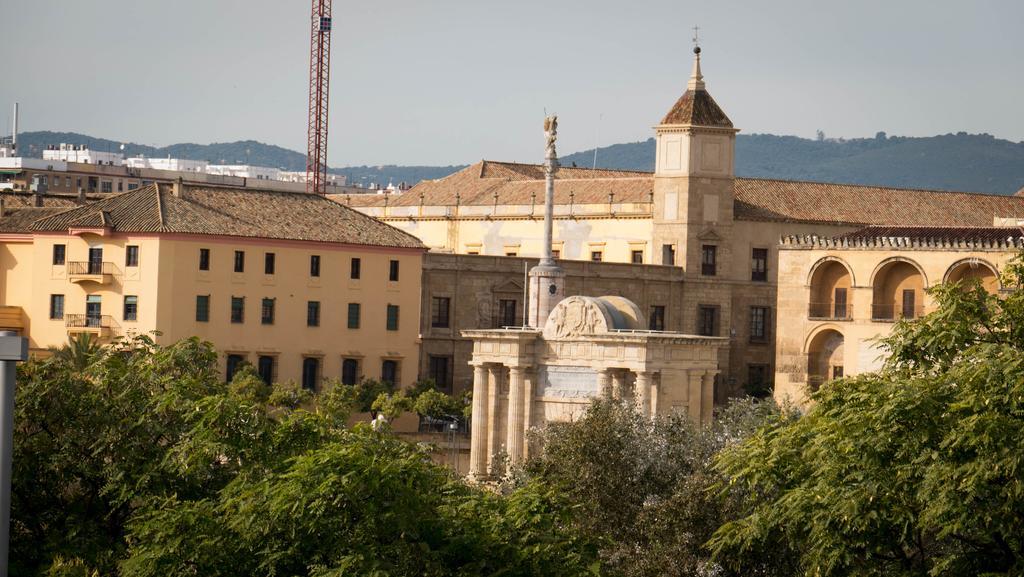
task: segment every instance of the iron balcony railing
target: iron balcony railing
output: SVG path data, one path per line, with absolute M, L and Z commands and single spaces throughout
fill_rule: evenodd
M 907 307 L 907 306 L 891 304 L 872 304 L 872 320 L 881 321 L 893 321 L 901 319 L 912 319 L 924 316 L 924 306 L 919 306 Z
M 113 262 L 80 261 L 72 261 L 67 263 L 67 273 L 71 275 L 112 275 L 116 273 L 116 268 Z
M 68 328 L 85 328 L 110 329 L 116 327 L 112 315 L 96 315 L 87 313 L 85 314 L 65 314 L 65 326 Z
M 852 318 L 852 306 L 848 303 L 824 302 L 813 302 L 809 304 L 808 313 L 808 317 L 812 319 L 846 320 Z

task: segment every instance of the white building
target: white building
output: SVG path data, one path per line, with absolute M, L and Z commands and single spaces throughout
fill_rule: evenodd
M 107 152 L 91 150 L 87 146 L 62 143 L 57 146 L 52 146 L 43 151 L 43 159 L 47 160 L 113 166 L 120 166 L 124 164 L 124 159 L 122 153 Z
M 139 156 L 126 159 L 125 163 L 129 168 L 163 170 L 185 172 L 194 172 L 205 173 L 206 169 L 209 165 L 208 161 L 170 158 L 148 158 Z
M 251 179 L 264 180 L 280 180 L 281 171 L 275 168 L 249 165 L 207 165 L 205 172 L 208 174 L 239 177 Z

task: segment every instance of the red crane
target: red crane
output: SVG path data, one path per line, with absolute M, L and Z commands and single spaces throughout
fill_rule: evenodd
M 329 81 L 330 65 L 330 35 L 332 26 L 331 15 L 331 0 L 312 0 L 310 70 L 308 126 L 307 167 L 306 192 L 326 195 Z

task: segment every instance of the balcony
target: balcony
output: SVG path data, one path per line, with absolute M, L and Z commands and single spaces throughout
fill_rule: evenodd
M 76 314 L 67 314 L 65 317 L 65 325 L 69 335 L 87 333 L 95 335 L 99 338 L 108 338 L 116 336 L 118 327 L 114 321 L 112 316 L 108 315 Z
M 852 307 L 849 303 L 823 302 L 810 302 L 808 309 L 808 318 L 812 320 L 850 320 L 852 317 Z
M 109 284 L 118 270 L 112 262 L 72 261 L 67 263 L 67 271 L 68 279 L 72 282 L 80 283 L 85 282 L 93 282 L 102 285 Z
M 894 322 L 901 319 L 912 319 L 919 318 L 925 315 L 924 306 L 899 306 L 892 304 L 872 304 L 872 320 L 883 322 Z

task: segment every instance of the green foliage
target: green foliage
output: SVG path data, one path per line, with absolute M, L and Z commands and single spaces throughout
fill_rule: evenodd
M 794 422 L 776 422 L 758 431 L 750 440 L 721 454 L 717 467 L 730 481 L 729 490 L 738 487 L 763 497 L 746 515 L 720 528 L 711 544 L 721 559 L 736 558 L 781 534 L 800 552 L 801 571 L 807 575 L 1019 575 L 1024 569 L 1024 480 L 1024 334 L 1024 294 L 1018 292 L 999 298 L 969 284 L 940 287 L 932 291 L 939 309 L 919 321 L 900 323 L 882 344 L 891 354 L 882 372 L 834 381 L 814 394 L 814 405 L 806 416 Z M 1004 286 L 1019 287 L 1024 277 L 1021 257 L 1007 268 Z
M 704 543 L 723 522 L 743 506 L 745 494 L 722 498 L 710 490 L 720 478 L 711 467 L 711 457 L 723 447 L 747 436 L 766 420 L 780 418 L 774 405 L 749 399 L 734 401 L 712 427 L 699 428 L 681 415 L 657 419 L 652 422 L 640 416 L 630 405 L 598 400 L 575 422 L 550 425 L 533 441 L 544 449 L 527 463 L 523 471 L 514 476 L 516 483 L 534 482 L 562 495 L 574 508 L 573 520 L 582 532 L 601 544 L 601 556 L 611 571 L 627 576 L 684 575 L 708 575 L 721 570 L 712 564 Z M 786 575 L 773 567 L 787 567 L 787 549 L 763 551 L 746 559 L 741 575 Z
M 51 361 L 76 370 L 83 370 L 99 359 L 103 351 L 98 339 L 88 332 L 69 337 L 69 343 L 59 348 L 51 348 Z
M 255 402 L 264 403 L 268 401 L 273 391 L 272 386 L 263 381 L 253 366 L 250 363 L 242 362 L 236 371 L 229 386 L 229 390 L 233 395 L 250 400 Z
M 140 336 L 101 350 L 83 369 L 62 360 L 33 361 L 20 366 L 14 460 L 11 574 L 17 576 L 91 577 L 95 575 L 150 576 L 351 575 L 582 575 L 596 567 L 596 547 L 566 524 L 568 506 L 549 491 L 529 486 L 503 497 L 463 484 L 416 446 L 361 425 L 350 431 L 343 426 L 357 400 L 357 390 L 337 384 L 316 397 L 287 383 L 269 392 L 246 367 L 227 385 L 220 380 L 212 347 L 193 338 L 163 348 Z M 388 404 L 412 403 L 403 394 L 389 396 Z
M 463 400 L 435 390 L 427 390 L 416 397 L 413 405 L 413 409 L 417 414 L 437 419 L 449 417 L 461 417 L 465 408 L 465 404 Z
M 394 393 L 381 393 L 371 406 L 372 410 L 377 413 L 383 415 L 386 420 L 390 422 L 405 412 L 412 410 L 413 406 L 413 399 L 409 398 L 402 390 Z

